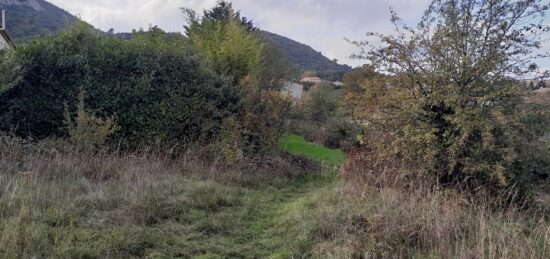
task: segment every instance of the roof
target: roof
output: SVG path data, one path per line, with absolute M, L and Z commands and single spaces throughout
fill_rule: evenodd
M 307 82 L 318 83 L 323 82 L 321 81 L 323 80 L 318 77 L 303 77 L 305 78 L 301 79 L 301 82 Z
M 6 30 L 2 29 L 0 29 L 0 36 L 2 36 L 8 44 L 9 45 L 13 48 L 16 48 L 15 43 L 14 45 L 13 41 L 9 35 Z

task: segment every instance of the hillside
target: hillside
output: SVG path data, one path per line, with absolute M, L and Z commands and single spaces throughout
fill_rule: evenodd
M 295 41 L 286 37 L 266 31 L 262 31 L 263 35 L 268 41 L 272 42 L 283 50 L 289 59 L 291 63 L 295 64 L 297 68 L 303 71 L 310 70 L 315 71 L 318 75 L 320 77 L 324 79 L 336 81 L 341 79 L 345 73 L 350 71 L 352 68 L 346 65 L 341 65 L 332 60 L 329 59 L 309 46 Z
M 60 31 L 79 19 L 66 11 L 44 0 L 0 0 L 0 9 L 7 10 L 8 19 L 7 23 L 9 33 L 15 40 L 28 39 L 38 36 L 42 36 Z M 295 41 L 286 37 L 265 31 L 261 31 L 264 37 L 282 49 L 292 64 L 301 71 L 312 70 L 318 73 L 319 77 L 329 80 L 341 80 L 344 73 L 348 72 L 351 68 L 345 65 L 340 65 L 324 56 L 319 52 L 307 45 Z M 120 34 L 119 32 L 118 37 L 128 37 L 128 34 Z
M 37 36 L 43 36 L 52 33 L 57 33 L 78 20 L 77 18 L 66 11 L 44 0 L 0 0 L 0 9 L 7 10 L 7 29 L 11 36 L 16 39 L 28 39 Z

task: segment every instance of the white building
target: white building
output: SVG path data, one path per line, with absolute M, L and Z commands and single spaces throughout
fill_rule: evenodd
M 332 85 L 338 87 L 342 87 L 344 84 L 343 83 L 339 81 L 334 81 L 336 82 L 332 82 Z
M 300 80 L 301 83 L 309 83 L 316 84 L 321 83 L 324 81 L 318 77 L 312 76 L 307 76 L 309 77 L 305 77 Z
M 15 48 L 15 46 L 11 38 L 7 32 L 6 29 L 5 15 L 5 11 L 3 10 L 2 9 L 0 20 L 0 50 L 5 49 Z
M 300 100 L 304 94 L 304 89 L 303 85 L 296 83 L 288 81 L 286 82 L 285 82 L 283 87 L 282 92 L 286 94 L 296 100 Z

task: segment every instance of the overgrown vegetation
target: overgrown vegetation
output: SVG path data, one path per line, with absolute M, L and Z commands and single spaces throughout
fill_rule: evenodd
M 40 138 L 66 135 L 63 124 L 65 103 L 70 114 L 75 115 L 80 91 L 85 91 L 84 101 L 88 109 L 100 117 L 116 116 L 120 129 L 111 137 L 111 142 L 134 148 L 141 144 L 152 144 L 176 141 L 186 142 L 203 138 L 216 134 L 223 119 L 239 110 L 239 99 L 237 91 L 231 84 L 217 75 L 201 61 L 201 57 L 180 38 L 165 39 L 160 29 L 154 28 L 147 32 L 140 32 L 134 40 L 124 41 L 96 34 L 83 25 L 75 27 L 59 35 L 42 38 L 16 50 L 13 64 L 17 73 L 15 80 L 6 82 L 9 87 L 0 96 L 0 129 L 20 135 Z
M 506 188 L 529 185 L 539 176 L 548 177 L 548 146 L 539 140 L 548 128 L 548 107 L 526 103 L 521 87 L 521 83 L 510 76 L 520 78 L 527 73 L 536 73 L 536 66 L 532 62 L 539 56 L 537 51 L 549 27 L 532 21 L 540 21 L 548 7 L 544 1 L 519 1 L 437 0 L 432 2 L 416 29 L 402 24 L 400 20 L 394 13 L 392 20 L 396 28 L 395 35 L 370 34 L 384 43 L 382 47 L 372 46 L 365 42 L 356 42 L 363 50 L 359 57 L 370 60 L 371 66 L 366 68 L 363 81 L 348 88 L 347 101 L 356 119 L 368 124 L 367 143 L 356 159 L 359 171 L 350 173 L 359 177 L 363 174 L 390 172 L 405 179 L 417 178 L 439 184 L 474 190 L 479 187 L 496 192 Z
M 471 205 L 466 197 L 456 193 L 431 190 L 419 185 L 417 190 L 409 192 L 394 188 L 358 188 L 357 183 L 336 181 L 335 172 L 327 169 L 321 174 L 318 167 L 297 157 L 273 157 L 260 163 L 242 163 L 236 167 L 220 169 L 196 156 L 197 150 L 191 150 L 176 159 L 163 152 L 140 151 L 128 154 L 83 150 L 62 140 L 45 140 L 38 143 L 29 143 L 18 138 L 2 136 L 0 140 L 0 166 L 3 170 L 0 176 L 0 253 L 7 257 L 72 257 L 83 258 L 158 257 L 200 257 L 213 258 L 236 257 L 269 257 L 278 258 L 301 257 L 343 258 L 374 257 L 427 257 L 546 258 L 550 247 L 549 224 L 542 211 L 508 208 L 496 211 L 483 201 Z M 343 159 L 340 152 L 326 149 L 291 136 L 286 142 L 290 152 L 298 152 L 328 164 Z M 295 140 L 303 145 L 292 146 Z
M 302 209 L 301 198 L 305 195 L 311 195 L 320 188 L 330 185 L 334 175 L 309 172 L 320 168 L 302 158 L 289 156 L 274 156 L 259 163 L 249 161 L 232 168 L 220 170 L 209 161 L 205 163 L 197 154 L 203 151 L 191 150 L 176 159 L 163 152 L 138 151 L 128 154 L 118 154 L 103 150 L 85 150 L 61 140 L 45 140 L 38 143 L 29 143 L 21 139 L 2 135 L 0 139 L 0 190 L 0 253 L 4 257 L 118 258 L 123 257 L 267 257 L 273 255 L 288 257 L 310 245 L 308 230 L 296 226 L 291 217 Z
M 299 101 L 295 102 L 290 114 L 288 129 L 289 132 L 302 136 L 306 139 L 326 146 L 332 148 L 337 148 L 349 151 L 356 147 L 359 143 L 359 137 L 362 133 L 363 127 L 360 123 L 356 122 L 341 109 L 342 99 L 344 92 L 341 87 L 335 86 L 328 82 L 324 82 L 317 84 L 313 84 L 305 92 L 303 97 Z
M 540 0 L 518 1 L 434 0 L 417 29 L 402 26 L 395 13 L 392 20 L 397 28 L 395 36 L 378 35 L 383 47 L 358 42 L 370 64 L 346 74 L 344 88 L 326 82 L 312 86 L 302 100 L 293 102 L 280 93 L 282 83 L 293 75 L 279 49 L 266 42 L 255 25 L 224 1 L 199 16 L 187 9 L 186 35 L 166 34 L 156 26 L 123 39 L 98 34 L 82 23 L 58 35 L 40 38 L 13 51 L 0 52 L 0 132 L 0 154 L 0 255 L 9 258 L 546 258 L 550 257 L 550 201 L 548 193 L 548 96 L 527 94 L 524 85 L 509 75 L 538 72 L 530 61 L 548 28 L 531 22 L 549 8 Z
M 77 116 L 78 93 L 83 90 L 86 94 L 82 99 L 91 113 L 99 118 L 116 117 L 119 129 L 107 139 L 111 144 L 130 149 L 145 145 L 169 146 L 211 142 L 221 137 L 222 126 L 230 119 L 238 124 L 233 133 L 240 135 L 235 147 L 248 155 L 268 153 L 275 147 L 283 129 L 284 116 L 290 104 L 289 100 L 278 92 L 281 81 L 289 71 L 284 59 L 276 49 L 267 46 L 254 31 L 248 29 L 242 24 L 231 19 L 225 20 L 223 11 L 231 15 L 234 11 L 230 4 L 221 7 L 219 17 L 201 20 L 189 15 L 190 25 L 187 36 L 174 35 L 168 36 L 156 26 L 147 31 L 137 31 L 129 41 L 95 33 L 82 23 L 58 35 L 37 39 L 11 53 L 7 53 L 1 64 L 16 76 L 2 76 L 0 100 L 0 130 L 37 138 L 67 135 L 63 114 Z

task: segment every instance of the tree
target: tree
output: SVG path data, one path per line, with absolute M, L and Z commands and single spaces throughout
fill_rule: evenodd
M 396 14 L 392 11 L 392 22 L 396 28 L 394 36 L 369 32 L 369 36 L 378 38 L 382 45 L 372 45 L 367 42 L 355 42 L 362 50 L 356 57 L 368 60 L 373 70 L 360 86 L 347 94 L 348 105 L 355 105 L 354 116 L 368 125 L 371 137 L 365 140 L 372 152 L 363 155 L 378 154 L 395 172 L 414 171 L 415 176 L 435 180 L 444 185 L 481 186 L 500 188 L 512 185 L 533 173 L 547 173 L 542 165 L 537 167 L 531 151 L 540 147 L 539 137 L 543 131 L 545 111 L 524 102 L 519 82 L 509 76 L 514 75 L 519 77 L 536 69 L 531 60 L 540 55 L 535 51 L 540 48 L 542 36 L 548 32 L 548 27 L 536 22 L 543 18 L 548 7 L 542 0 L 517 1 L 511 0 L 433 0 L 416 28 L 404 25 Z
M 260 40 L 243 28 L 240 24 L 233 21 L 226 23 L 213 22 L 209 20 L 202 19 L 200 22 L 194 21 L 197 25 L 192 27 L 188 35 L 189 41 L 201 51 L 203 56 L 207 59 L 216 72 L 231 79 L 235 85 L 247 76 L 252 76 L 256 78 L 263 67 L 262 61 L 262 52 L 264 47 Z
M 284 117 L 291 102 L 279 93 L 282 81 L 288 76 L 289 70 L 281 51 L 264 41 L 253 27 L 252 23 L 245 18 L 241 18 L 239 12 L 234 10 L 231 4 L 221 0 L 213 9 L 204 11 L 203 17 L 197 17 L 194 11 L 183 9 L 187 16 L 186 36 L 189 42 L 199 50 L 208 63 L 217 73 L 230 80 L 235 88 L 240 94 L 239 102 L 243 109 L 224 125 L 231 125 L 231 130 L 239 129 L 241 147 L 247 153 L 262 153 L 275 147 L 284 129 Z M 228 143 L 224 139 L 221 143 Z M 241 125 L 236 128 L 235 124 Z
M 233 7 L 232 3 L 226 2 L 228 1 L 220 0 L 214 8 L 208 10 L 204 10 L 202 20 L 202 22 L 209 21 L 207 22 L 216 23 L 228 24 L 231 22 L 235 22 L 239 24 L 246 30 L 250 32 L 257 30 L 252 21 L 247 19 L 246 17 L 241 17 L 240 11 L 236 11 Z M 188 37 L 192 33 L 196 26 L 200 26 L 201 22 L 194 11 L 190 9 L 182 8 L 187 17 L 193 19 L 188 19 L 188 25 L 184 26 L 185 32 Z
M 339 102 L 339 98 L 335 92 L 332 86 L 328 83 L 322 83 L 315 86 L 308 91 L 304 97 L 302 107 L 306 113 L 309 120 L 319 123 L 326 123 L 330 119 L 334 117 L 337 111 Z

